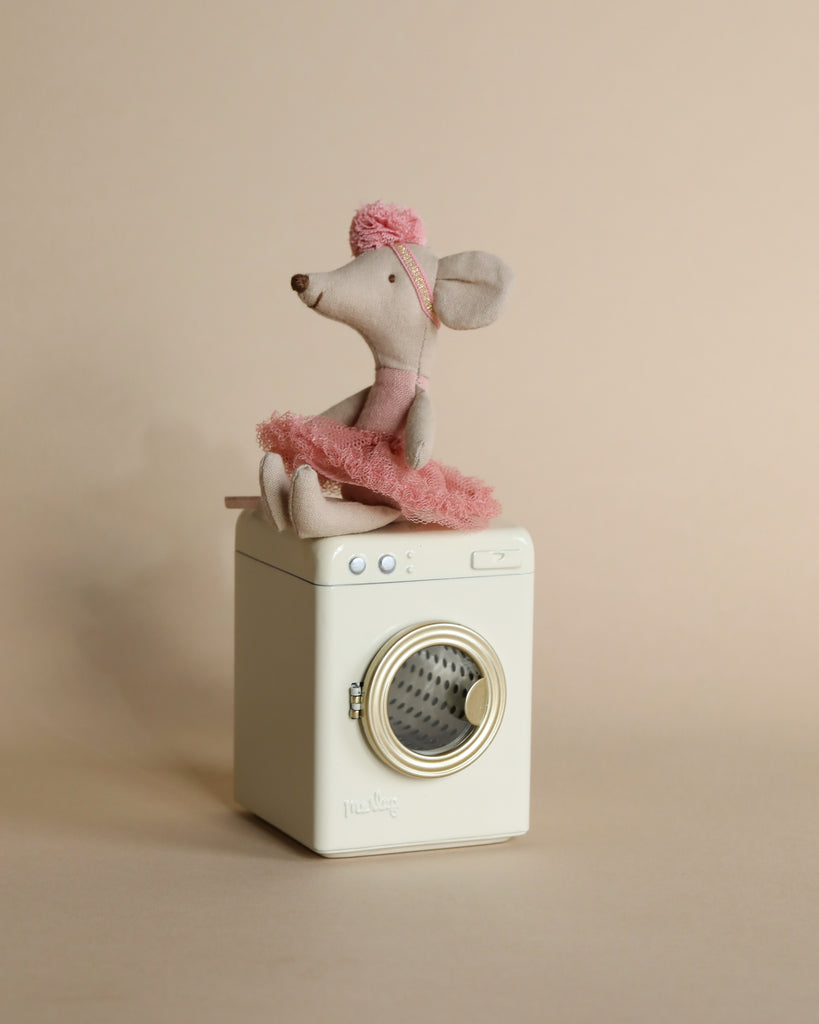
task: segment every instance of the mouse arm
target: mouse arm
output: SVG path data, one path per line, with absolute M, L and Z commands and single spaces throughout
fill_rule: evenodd
M 327 409 L 320 415 L 336 420 L 347 426 L 354 425 L 363 408 L 370 388 L 368 387 L 346 398 Z
M 434 414 L 431 400 L 427 391 L 417 385 L 415 397 L 408 412 L 405 430 L 405 457 L 409 466 L 414 469 L 418 469 L 424 466 L 431 456 L 434 440 Z

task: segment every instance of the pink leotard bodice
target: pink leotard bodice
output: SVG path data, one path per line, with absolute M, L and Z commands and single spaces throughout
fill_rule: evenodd
M 355 424 L 356 428 L 393 434 L 397 434 L 403 426 L 408 412 L 416 394 L 416 386 L 420 386 L 426 390 L 428 386 L 428 380 L 411 370 L 388 367 L 379 367 L 376 371 L 374 383 L 371 387 L 363 408 Z

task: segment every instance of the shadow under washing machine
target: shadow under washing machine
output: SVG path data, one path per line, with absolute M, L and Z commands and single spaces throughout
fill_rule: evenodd
M 525 529 L 500 526 L 477 532 L 458 532 L 403 523 L 365 534 L 308 540 L 271 528 L 257 512 L 243 511 L 237 523 L 235 657 L 235 795 L 239 804 L 323 856 L 347 856 L 498 842 L 528 831 L 529 802 L 534 551 Z

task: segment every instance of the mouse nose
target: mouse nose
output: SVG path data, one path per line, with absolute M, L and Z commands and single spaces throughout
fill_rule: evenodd
M 307 288 L 309 284 L 309 275 L 297 274 L 291 278 L 291 288 L 299 294 L 302 294 Z

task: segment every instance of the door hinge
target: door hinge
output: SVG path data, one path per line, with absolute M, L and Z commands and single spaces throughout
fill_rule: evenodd
M 359 719 L 361 715 L 361 709 L 362 707 L 361 700 L 363 688 L 360 682 L 352 683 L 349 689 L 350 694 L 349 705 L 350 709 L 349 713 L 349 717 L 353 719 Z

